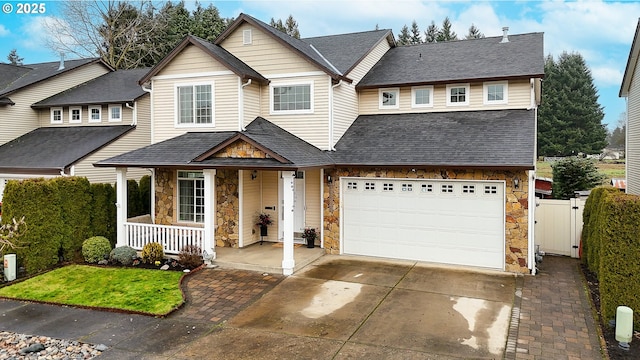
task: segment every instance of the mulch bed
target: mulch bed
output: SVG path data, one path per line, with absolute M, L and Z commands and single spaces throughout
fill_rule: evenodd
M 640 359 L 640 332 L 635 331 L 629 350 L 624 350 L 620 348 L 617 340 L 615 340 L 615 327 L 609 325 L 609 319 L 602 319 L 600 303 L 599 283 L 596 275 L 589 271 L 587 267 L 581 264 L 582 271 L 586 279 L 593 306 L 594 306 L 597 318 L 596 321 L 600 328 L 605 341 L 608 354 L 610 359 L 615 360 L 623 360 Z

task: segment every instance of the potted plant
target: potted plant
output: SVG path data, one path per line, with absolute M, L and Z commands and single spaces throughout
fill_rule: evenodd
M 307 243 L 307 248 L 314 248 L 315 246 L 315 241 L 317 237 L 317 234 L 315 228 L 305 228 L 303 232 L 302 237 L 304 239 L 306 239 Z
M 272 224 L 273 222 L 270 217 L 270 215 L 265 213 L 262 213 L 258 215 L 258 220 L 256 224 L 258 226 L 260 226 L 260 236 L 267 236 L 267 226 Z

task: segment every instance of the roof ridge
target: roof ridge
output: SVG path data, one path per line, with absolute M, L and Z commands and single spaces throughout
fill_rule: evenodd
M 375 30 L 370 30 L 351 32 L 335 34 L 315 36 L 302 38 L 300 39 L 304 41 L 308 39 L 313 39 L 330 37 L 341 36 L 352 35 L 368 33 L 379 32 L 388 32 L 393 30 L 391 29 L 373 29 Z

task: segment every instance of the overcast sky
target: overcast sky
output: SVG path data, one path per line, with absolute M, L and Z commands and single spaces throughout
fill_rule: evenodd
M 604 123 L 613 129 L 626 107 L 624 99 L 617 97 L 640 12 L 640 2 L 634 1 L 611 2 L 607 1 L 479 1 L 367 0 L 317 1 L 307 0 L 251 0 L 247 1 L 201 1 L 205 6 L 212 2 L 219 9 L 222 17 L 236 17 L 241 11 L 268 23 L 272 17 L 285 20 L 291 13 L 298 22 L 301 36 L 306 37 L 372 30 L 377 26 L 381 29 L 392 29 L 396 37 L 404 24 L 409 25 L 415 19 L 422 31 L 434 20 L 438 26 L 447 15 L 450 19 L 455 32 L 462 38 L 473 22 L 486 36 L 497 36 L 502 34 L 501 28 L 508 25 L 510 34 L 534 32 L 543 32 L 545 53 L 556 56 L 564 52 L 579 52 L 586 60 L 591 70 L 605 113 Z M 0 0 L 3 6 L 0 15 L 0 61 L 6 61 L 6 56 L 14 47 L 27 64 L 31 63 L 57 60 L 59 56 L 43 46 L 43 37 L 47 35 L 42 29 L 42 23 L 48 17 L 57 15 L 59 3 L 55 1 L 40 1 L 44 5 L 44 14 L 17 14 L 17 8 L 21 2 Z M 196 1 L 186 1 L 192 9 Z

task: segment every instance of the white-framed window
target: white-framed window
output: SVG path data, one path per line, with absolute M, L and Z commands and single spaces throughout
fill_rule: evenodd
M 110 105 L 109 108 L 109 122 L 118 122 L 122 121 L 122 106 L 120 105 Z
M 470 90 L 470 86 L 467 82 L 466 84 L 451 84 L 446 86 L 447 98 L 446 102 L 447 106 L 464 106 L 469 105 Z
M 379 89 L 379 109 L 399 109 L 399 98 L 400 92 L 399 88 L 388 88 L 384 89 Z
M 433 107 L 433 86 L 421 86 L 419 87 L 412 87 L 412 107 L 416 108 L 419 107 Z
M 500 81 L 498 82 L 485 82 L 483 85 L 483 102 L 485 105 L 498 104 L 508 104 L 508 81 Z
M 275 84 L 270 86 L 270 106 L 271 114 L 306 114 L 313 113 L 314 109 L 314 86 L 313 82 L 308 82 L 306 83 L 284 84 Z
M 176 126 L 211 126 L 214 122 L 214 85 L 210 83 L 186 84 L 179 84 L 175 86 L 176 96 Z
M 101 122 L 101 118 L 102 108 L 101 106 L 89 106 L 88 108 L 89 118 L 89 122 Z
M 51 123 L 54 124 L 62 124 L 63 122 L 63 109 L 61 108 L 51 108 Z
M 202 171 L 178 171 L 178 221 L 183 222 L 187 222 L 204 223 L 204 175 Z
M 243 31 L 243 45 L 251 45 L 252 43 L 252 30 L 250 29 L 246 29 L 244 30 Z
M 82 121 L 82 108 L 80 107 L 70 107 L 69 110 L 69 123 L 81 123 Z

